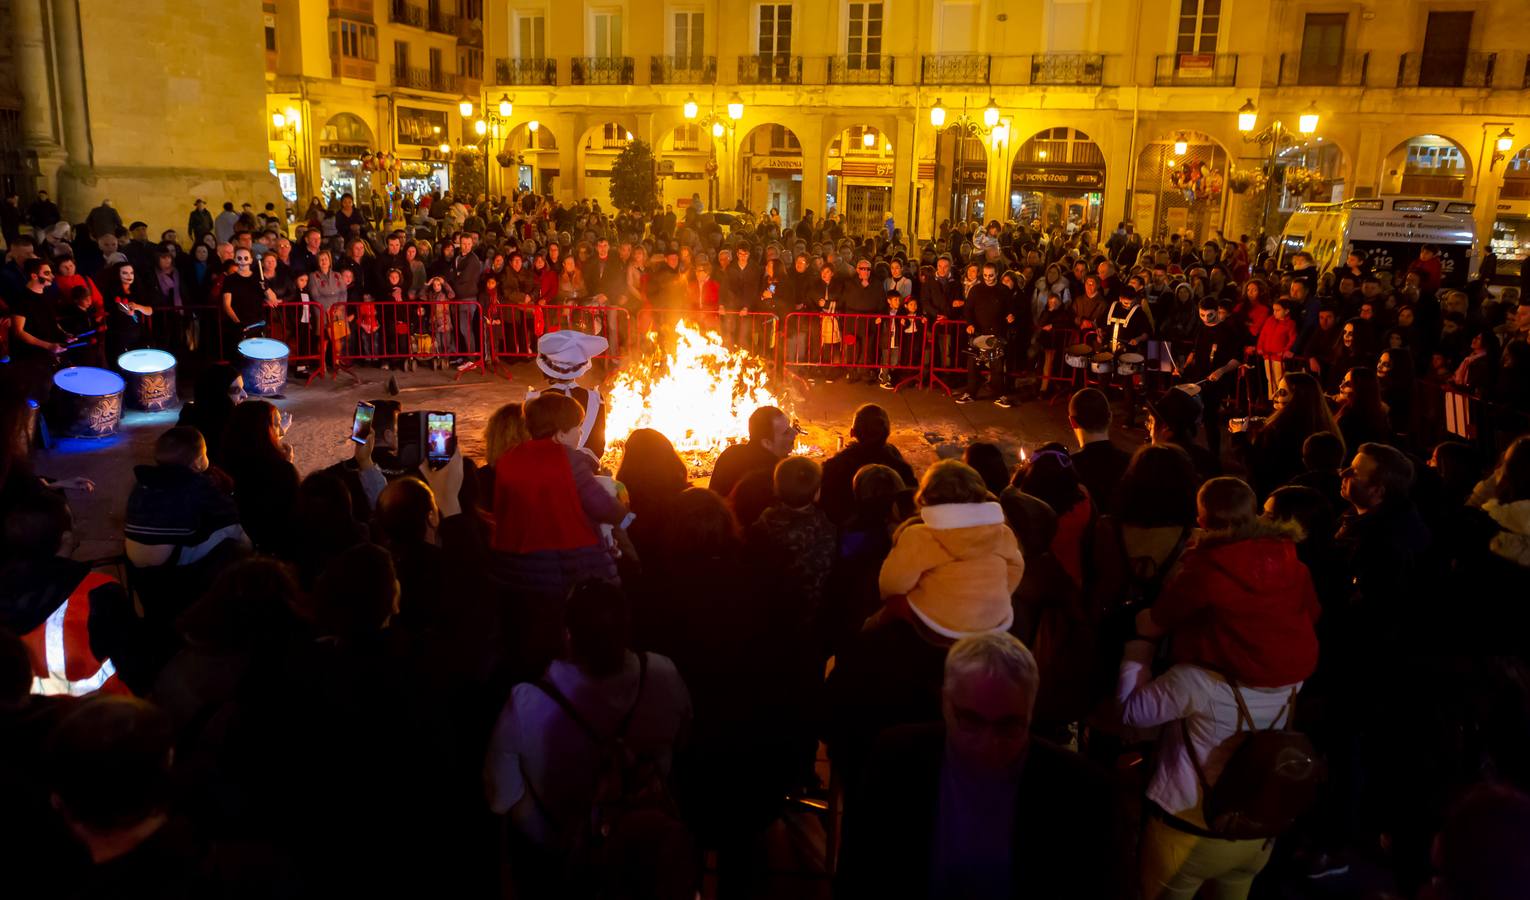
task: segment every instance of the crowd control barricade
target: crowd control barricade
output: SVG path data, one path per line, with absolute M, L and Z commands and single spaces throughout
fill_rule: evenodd
M 926 367 L 927 386 L 931 388 L 937 387 L 949 395 L 953 393 L 951 384 L 954 380 L 965 388 L 969 370 L 970 338 L 966 331 L 968 322 L 940 317 L 931 322 L 926 349 L 929 363 Z
M 191 304 L 155 306 L 152 314 L 140 318 L 140 344 L 171 353 L 180 362 L 197 363 L 226 362 L 237 363 L 239 341 L 256 337 L 272 338 L 288 345 L 288 364 L 308 371 L 307 383 L 327 372 L 325 361 L 328 339 L 324 325 L 324 313 L 320 304 L 304 301 L 294 301 L 263 309 L 261 319 L 235 327 L 219 304 Z
M 573 330 L 606 337 L 609 348 L 595 359 L 614 361 L 621 359 L 633 330 L 630 311 L 623 307 L 586 305 L 577 301 L 573 303 L 524 304 L 498 304 L 491 308 L 484 327 L 490 363 L 536 358 L 538 341 L 543 334 L 563 330 Z
M 704 310 L 693 307 L 681 308 L 653 308 L 640 311 L 635 329 L 635 352 L 642 354 L 657 349 L 654 342 L 658 341 L 666 351 L 673 348 L 675 328 L 682 321 L 704 333 L 716 333 L 728 348 L 746 350 L 765 362 L 773 378 L 780 373 L 779 365 L 782 347 L 780 318 L 772 312 L 743 310 Z
M 874 377 L 890 382 L 898 389 L 920 383 L 927 356 L 927 326 L 923 317 L 831 312 L 794 312 L 786 317 L 780 344 L 781 371 L 800 380 L 818 377 L 827 379 L 844 375 Z
M 395 366 L 409 359 L 417 362 L 439 360 L 459 364 L 458 377 L 466 370 L 485 368 L 485 323 L 482 306 L 475 300 L 461 301 L 366 301 L 333 304 L 329 310 L 328 322 L 336 363 L 345 371 L 358 364 Z

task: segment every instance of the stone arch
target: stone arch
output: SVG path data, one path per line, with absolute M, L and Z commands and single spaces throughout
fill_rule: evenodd
M 855 124 L 836 132 L 826 148 L 826 204 L 839 212 L 844 232 L 851 237 L 863 237 L 883 230 L 885 221 L 892 210 L 896 147 L 887 132 L 871 124 Z
M 986 206 L 988 172 L 990 163 L 990 143 L 985 137 L 984 131 L 978 123 L 958 121 L 947 125 L 938 132 L 936 138 L 935 165 L 936 199 L 939 218 L 953 223 L 993 219 Z
M 1466 148 L 1451 137 L 1431 133 L 1412 136 L 1395 146 L 1384 159 L 1380 181 L 1380 193 L 1384 195 L 1403 194 L 1461 198 L 1466 197 L 1472 174 L 1472 162 Z
M 375 141 L 372 130 L 359 116 L 343 111 L 328 118 L 320 132 L 320 141 L 347 144 L 361 144 L 370 147 L 374 145 Z
M 504 140 L 504 149 L 516 157 L 513 173 L 508 173 L 519 190 L 531 190 L 544 195 L 556 195 L 561 175 L 559 149 L 554 129 L 540 120 L 529 120 L 511 127 Z
M 1186 129 L 1174 132 L 1144 145 L 1138 156 L 1132 202 L 1128 212 L 1137 230 L 1147 238 L 1168 234 L 1185 235 L 1199 243 L 1211 237 L 1221 227 L 1227 192 L 1226 185 L 1231 167 L 1231 155 L 1221 141 L 1204 132 Z
M 1085 132 L 1069 125 L 1040 130 L 1020 144 L 1010 164 L 1008 190 L 1010 219 L 1025 223 L 1039 221 L 1044 229 L 1061 228 L 1071 233 L 1081 228 L 1089 228 L 1098 236 L 1101 232 L 1106 174 L 1106 159 L 1103 149 Z
M 765 213 L 774 208 L 778 210 L 783 222 L 794 222 L 801 217 L 803 210 L 803 175 L 804 151 L 802 142 L 792 129 L 779 123 L 766 123 L 755 126 L 738 138 L 739 196 L 751 212 Z

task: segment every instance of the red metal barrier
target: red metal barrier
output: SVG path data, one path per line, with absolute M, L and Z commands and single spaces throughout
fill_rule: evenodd
M 472 300 L 432 302 L 416 301 L 366 302 L 335 304 L 330 307 L 328 321 L 337 364 L 346 369 L 358 363 L 394 366 L 409 361 L 443 365 L 458 362 L 458 378 L 464 370 L 485 369 L 485 323 L 481 305 Z
M 804 313 L 787 315 L 780 351 L 782 371 L 800 379 L 819 375 L 830 380 L 840 371 L 876 378 L 899 389 L 920 382 L 928 350 L 925 321 L 922 317 L 847 313 Z
M 563 330 L 574 330 L 607 337 L 609 350 L 595 358 L 606 360 L 620 360 L 634 331 L 629 311 L 622 307 L 569 304 L 498 304 L 491 309 L 485 328 L 491 364 L 496 361 L 536 358 L 538 339 L 545 333 Z
M 650 335 L 656 335 L 660 341 L 665 341 L 672 335 L 675 325 L 682 320 L 704 332 L 715 332 L 729 348 L 743 348 L 765 360 L 773 375 L 779 375 L 782 345 L 781 336 L 781 321 L 774 313 L 743 310 L 701 310 L 694 308 L 658 308 L 645 311 L 650 325 L 633 336 L 640 342 L 634 349 L 645 351 L 652 348 Z

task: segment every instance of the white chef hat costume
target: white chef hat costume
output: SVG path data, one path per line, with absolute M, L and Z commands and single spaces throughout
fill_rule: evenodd
M 591 359 L 605 352 L 609 345 L 605 338 L 573 330 L 562 330 L 543 334 L 538 341 L 537 366 L 554 381 L 572 381 L 591 369 Z

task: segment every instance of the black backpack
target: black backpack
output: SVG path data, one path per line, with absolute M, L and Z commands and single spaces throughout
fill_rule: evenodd
M 633 702 L 611 735 L 601 735 L 576 709 L 573 704 L 546 676 L 531 683 L 553 699 L 580 731 L 598 748 L 598 762 L 594 775 L 595 791 L 588 821 L 574 832 L 567 869 L 571 881 L 596 897 L 661 896 L 666 891 L 654 888 L 656 862 L 671 870 L 693 855 L 689 834 L 680 818 L 663 771 L 654 757 L 633 750 L 626 737 L 646 683 L 647 653 L 639 653 L 639 680 Z M 684 896 L 685 875 L 669 870 L 659 880 L 671 883 Z M 556 826 L 560 825 L 537 796 L 526 779 L 528 793 L 542 814 Z
M 1238 711 L 1237 730 L 1245 736 L 1231 754 L 1215 786 L 1208 783 L 1190 736 L 1186 719 L 1180 720 L 1183 740 L 1202 787 L 1202 810 L 1208 831 L 1219 838 L 1234 840 L 1276 838 L 1312 806 L 1326 770 L 1308 736 L 1290 728 L 1297 691 L 1294 687 L 1287 702 L 1266 729 L 1257 729 L 1237 683 L 1229 679 Z M 1284 717 L 1285 729 L 1279 726 Z

